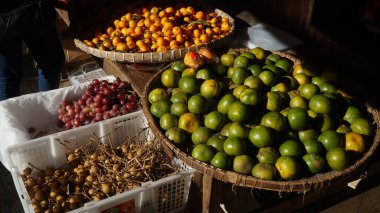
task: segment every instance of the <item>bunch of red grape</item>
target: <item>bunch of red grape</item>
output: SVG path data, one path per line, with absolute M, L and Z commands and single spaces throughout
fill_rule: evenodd
M 62 99 L 58 113 L 59 125 L 66 129 L 70 129 L 111 118 L 130 113 L 138 108 L 136 94 L 134 93 L 130 84 L 117 78 L 113 83 L 106 80 L 102 80 L 94 79 L 80 99 L 71 103 Z

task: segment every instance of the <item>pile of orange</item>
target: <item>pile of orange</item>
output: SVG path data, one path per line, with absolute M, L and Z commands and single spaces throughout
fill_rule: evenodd
M 114 20 L 113 26 L 109 26 L 104 32 L 97 32 L 94 38 L 83 40 L 84 43 L 91 47 L 97 48 L 101 50 L 127 52 L 160 52 L 207 43 L 213 40 L 219 39 L 229 34 L 232 28 L 232 24 L 228 18 L 224 18 L 211 11 L 196 10 L 193 6 L 181 7 L 166 7 L 164 8 L 152 6 L 143 6 L 140 8 L 136 8 L 132 11 L 128 11 L 118 19 Z

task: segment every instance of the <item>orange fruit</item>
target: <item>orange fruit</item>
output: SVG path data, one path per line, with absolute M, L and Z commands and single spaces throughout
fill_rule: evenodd
M 195 146 L 192 151 L 192 157 L 198 160 L 203 162 L 208 163 L 213 159 L 215 151 L 214 151 L 213 147 L 209 146 L 205 144 L 199 144 Z
M 178 84 L 180 77 L 179 73 L 176 71 L 171 69 L 167 69 L 169 70 L 164 71 L 161 76 L 161 81 L 164 86 L 170 88 L 174 88 L 178 86 Z
M 271 164 L 259 162 L 252 168 L 252 176 L 260 179 L 269 180 L 275 180 L 277 173 L 276 168 Z
M 233 171 L 243 174 L 251 174 L 253 166 L 255 165 L 255 163 L 254 159 L 247 155 L 241 155 L 239 156 L 235 156 L 233 162 Z
M 249 114 L 248 107 L 242 103 L 238 101 L 237 101 L 230 105 L 230 106 L 228 109 L 228 118 L 233 122 L 243 122 L 248 118 Z
M 206 127 L 208 128 L 216 131 L 222 129 L 225 123 L 225 120 L 224 115 L 217 111 L 213 111 L 205 116 L 205 118 L 204 122 Z
M 219 85 L 218 81 L 217 81 L 213 79 L 210 79 L 203 82 L 200 88 L 200 91 L 201 95 L 208 99 L 211 99 L 215 97 L 219 96 L 221 89 Z
M 186 113 L 182 115 L 181 115 L 178 122 L 178 127 L 190 133 L 193 133 L 197 128 L 201 126 L 201 123 L 196 115 L 192 113 Z
M 234 137 L 230 137 L 226 139 L 223 145 L 224 152 L 229 155 L 233 156 L 237 156 L 245 154 L 247 150 L 247 145 L 245 140 L 241 138 Z
M 347 151 L 351 151 L 355 153 L 362 153 L 365 151 L 366 147 L 366 143 L 364 138 L 361 134 L 354 132 L 350 132 L 345 134 L 345 150 Z
M 215 154 L 210 163 L 211 165 L 221 169 L 229 169 L 231 166 L 231 160 L 232 162 L 231 156 L 230 156 L 225 153 L 220 151 Z
M 178 117 L 170 113 L 164 113 L 166 114 L 162 115 L 159 122 L 160 122 L 160 127 L 164 129 L 165 130 L 167 130 L 173 127 L 177 127 L 178 123 Z
M 248 137 L 250 141 L 251 141 L 253 145 L 259 148 L 266 147 L 271 145 L 274 139 L 274 137 L 272 132 L 269 127 L 261 126 L 260 125 L 251 129 Z
M 159 100 L 165 100 L 169 99 L 169 96 L 166 90 L 162 88 L 156 88 L 154 89 L 149 93 L 148 98 L 149 102 L 152 103 L 153 103 Z
M 289 180 L 294 179 L 298 176 L 300 172 L 300 168 L 299 164 L 295 158 L 291 156 L 282 156 L 278 158 L 275 164 L 275 166 L 281 178 L 285 180 Z
M 347 167 L 348 163 L 348 156 L 344 149 L 340 147 L 334 147 L 327 151 L 326 158 L 328 164 L 330 168 L 336 171 L 340 171 L 345 169 Z
M 194 144 L 206 143 L 208 140 L 213 134 L 212 130 L 205 127 L 199 127 L 193 132 L 191 138 Z

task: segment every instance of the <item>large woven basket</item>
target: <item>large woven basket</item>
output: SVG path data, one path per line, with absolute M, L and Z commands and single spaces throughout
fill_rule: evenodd
M 224 44 L 227 39 L 231 37 L 235 27 L 234 19 L 229 15 L 221 10 L 215 8 L 214 12 L 218 15 L 224 18 L 228 18 L 231 24 L 231 30 L 227 35 L 222 38 L 216 39 L 204 44 L 196 45 L 190 47 L 171 50 L 164 52 L 158 52 L 136 53 L 127 53 L 112 51 L 106 51 L 91 47 L 87 45 L 79 39 L 74 39 L 74 42 L 77 47 L 82 50 L 97 57 L 102 58 L 109 59 L 114 61 L 134 63 L 158 63 L 170 61 L 173 61 L 184 56 L 187 52 L 192 51 L 196 51 L 202 47 L 216 48 Z
M 366 104 L 367 111 L 370 113 L 376 125 L 375 135 L 372 144 L 365 154 L 354 164 L 342 171 L 332 171 L 315 175 L 311 177 L 290 181 L 269 181 L 260 179 L 250 176 L 240 174 L 232 171 L 228 171 L 216 168 L 210 165 L 197 160 L 193 158 L 188 154 L 169 141 L 162 132 L 159 127 L 159 123 L 155 119 L 150 112 L 150 104 L 148 100 L 148 96 L 149 92 L 161 84 L 160 81 L 160 77 L 163 71 L 163 70 L 154 75 L 149 81 L 145 88 L 142 100 L 143 111 L 155 136 L 159 138 L 162 143 L 165 150 L 170 156 L 174 156 L 182 160 L 183 162 L 204 174 L 210 175 L 219 180 L 232 183 L 239 186 L 248 187 L 283 192 L 306 192 L 310 190 L 322 190 L 327 186 L 336 181 L 349 181 L 364 170 L 366 166 L 376 151 L 380 143 L 380 112 L 368 104 Z M 300 63 L 300 61 L 291 55 L 280 52 L 273 52 L 291 60 L 296 64 Z

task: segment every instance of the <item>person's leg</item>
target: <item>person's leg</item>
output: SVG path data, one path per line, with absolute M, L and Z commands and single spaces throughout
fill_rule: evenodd
M 24 39 L 25 43 L 29 48 L 35 61 L 37 62 L 38 68 L 38 82 L 40 91 L 45 91 L 58 88 L 63 67 L 64 66 L 65 58 L 62 46 L 57 32 L 55 26 L 53 29 L 41 34 Z
M 0 44 L 0 101 L 10 98 L 15 97 L 20 95 L 20 84 L 23 77 L 22 64 L 22 44 L 21 40 L 10 40 Z

